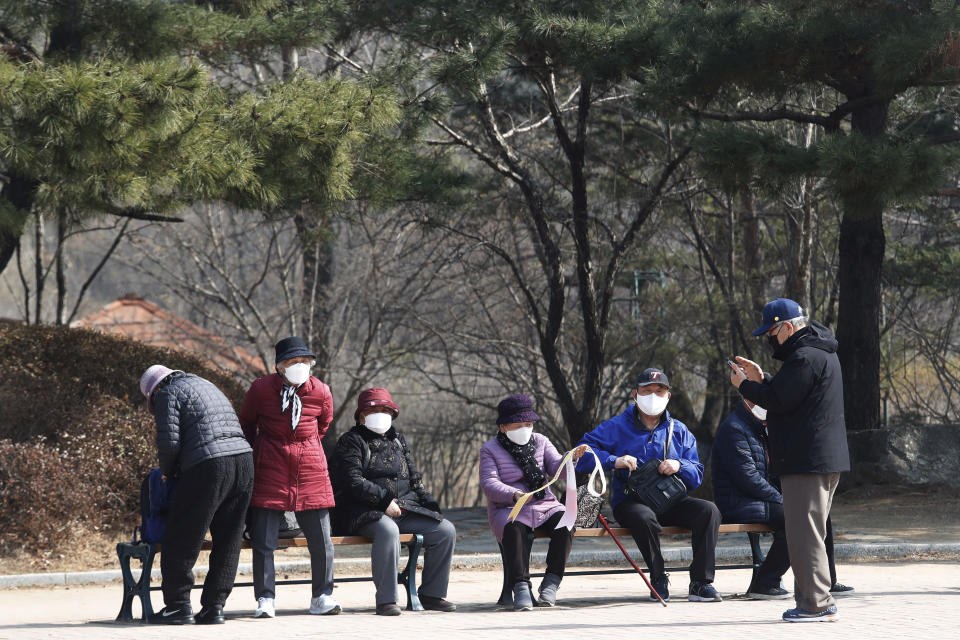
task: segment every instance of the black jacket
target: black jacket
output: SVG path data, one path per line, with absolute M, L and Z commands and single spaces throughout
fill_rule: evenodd
M 714 500 L 721 513 L 724 522 L 739 523 L 768 522 L 770 518 L 770 503 L 782 503 L 781 493 L 771 481 L 768 467 L 766 437 L 762 423 L 754 417 L 741 401 L 736 408 L 718 427 L 711 451 L 711 468 L 713 484 Z
M 739 388 L 743 397 L 767 409 L 771 464 L 775 475 L 843 472 L 850 469 L 843 408 L 842 376 L 836 351 L 837 343 L 832 332 L 821 324 L 814 322 L 797 332 L 774 351 L 774 357 L 784 363 L 771 381 L 762 383 L 744 381 Z
M 197 375 L 175 372 L 164 380 L 154 396 L 153 407 L 157 429 L 157 443 L 159 459 L 159 467 L 164 475 L 173 476 L 209 459 L 236 455 L 252 451 L 244 435 L 233 407 L 227 398 L 215 385 Z
M 333 480 L 336 504 L 334 525 L 338 534 L 356 534 L 361 527 L 380 519 L 393 499 L 403 500 L 408 504 L 439 512 L 437 502 L 423 485 L 422 478 L 414 463 L 404 436 L 393 427 L 381 436 L 361 425 L 357 425 L 338 439 L 333 459 Z

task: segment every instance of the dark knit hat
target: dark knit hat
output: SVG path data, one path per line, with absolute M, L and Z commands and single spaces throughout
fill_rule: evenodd
M 528 422 L 535 422 L 540 420 L 540 416 L 533 411 L 533 403 L 530 397 L 523 394 L 515 394 L 507 397 L 500 401 L 497 408 L 498 412 L 497 425 Z
M 385 407 L 391 410 L 395 419 L 399 414 L 399 407 L 394 403 L 388 390 L 383 388 L 370 388 L 361 392 L 358 397 L 358 404 L 354 415 L 355 421 L 359 421 L 361 411 L 371 407 Z
M 652 384 L 661 384 L 665 386 L 669 389 L 671 385 L 670 384 L 667 376 L 661 369 L 655 368 L 648 368 L 641 372 L 636 381 L 636 387 L 651 385 Z
M 275 346 L 275 363 L 279 363 L 285 360 L 297 357 L 308 357 L 316 359 L 316 355 L 308 349 L 304 341 L 300 337 L 292 336 L 280 340 Z

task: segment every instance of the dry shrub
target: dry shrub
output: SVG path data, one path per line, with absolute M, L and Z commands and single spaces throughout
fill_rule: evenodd
M 68 552 L 78 538 L 97 531 L 127 537 L 139 519 L 139 484 L 148 469 L 156 464 L 154 422 L 138 389 L 139 376 L 150 364 L 161 363 L 201 375 L 218 385 L 238 405 L 245 388 L 222 372 L 208 370 L 197 358 L 180 352 L 157 349 L 126 339 L 85 330 L 32 326 L 0 327 L 0 554 Z

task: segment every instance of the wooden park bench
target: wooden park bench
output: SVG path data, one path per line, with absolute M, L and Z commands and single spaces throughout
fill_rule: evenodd
M 774 529 L 765 524 L 720 524 L 719 533 L 747 533 L 750 544 L 752 560 L 750 564 L 735 564 L 717 565 L 716 569 L 757 569 L 764 560 L 765 555 L 760 546 L 760 535 L 764 533 L 773 533 Z M 565 570 L 564 577 L 575 575 L 598 575 L 635 573 L 634 568 L 611 569 Z M 512 586 L 508 582 L 506 562 L 503 562 L 504 571 L 502 592 L 498 601 L 498 605 L 509 606 L 513 604 Z M 609 537 L 607 531 L 602 528 L 576 529 L 573 534 L 575 538 Z M 627 543 L 633 544 L 633 539 L 628 528 L 611 528 L 614 533 L 628 549 Z M 691 531 L 682 527 L 664 526 L 659 535 L 689 535 Z M 536 530 L 534 535 L 527 541 L 531 547 L 534 538 L 547 538 L 547 534 Z M 680 568 L 667 568 L 666 571 L 686 571 L 686 567 Z M 544 573 L 531 573 L 531 577 L 542 577 Z
M 142 614 L 140 620 L 146 623 L 153 614 L 150 592 L 159 590 L 161 586 L 151 586 L 151 572 L 156 555 L 161 552 L 161 545 L 142 542 L 121 542 L 116 546 L 123 579 L 123 599 L 121 608 L 116 621 L 133 622 L 132 605 L 134 598 L 140 598 Z M 423 544 L 423 537 L 419 534 L 401 534 L 399 538 L 401 545 L 408 549 L 408 561 L 404 570 L 398 573 L 398 583 L 403 584 L 407 595 L 407 609 L 417 611 L 424 610 L 417 595 L 416 574 L 417 563 Z M 331 538 L 335 546 L 367 545 L 372 543 L 367 537 L 357 536 L 335 536 Z M 307 546 L 306 537 L 279 539 L 279 549 Z M 139 579 L 135 579 L 130 565 L 133 558 L 140 559 L 142 567 Z M 311 584 L 311 580 L 277 580 L 276 585 Z M 335 578 L 335 582 L 351 582 L 372 580 L 372 577 Z M 234 583 L 234 587 L 246 587 L 253 586 L 252 582 Z M 210 541 L 204 541 L 202 549 L 207 550 L 211 548 Z M 244 540 L 242 548 L 251 548 L 248 540 Z M 201 583 L 193 588 L 203 588 Z

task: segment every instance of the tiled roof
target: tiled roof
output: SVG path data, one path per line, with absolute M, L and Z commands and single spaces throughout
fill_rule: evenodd
M 177 316 L 146 300 L 132 294 L 128 294 L 75 322 L 70 326 L 90 328 L 110 333 L 120 334 L 150 345 L 180 350 L 199 356 L 215 367 L 237 374 L 262 375 L 265 370 L 262 360 L 243 348 L 229 345 L 224 339 L 181 317 Z

